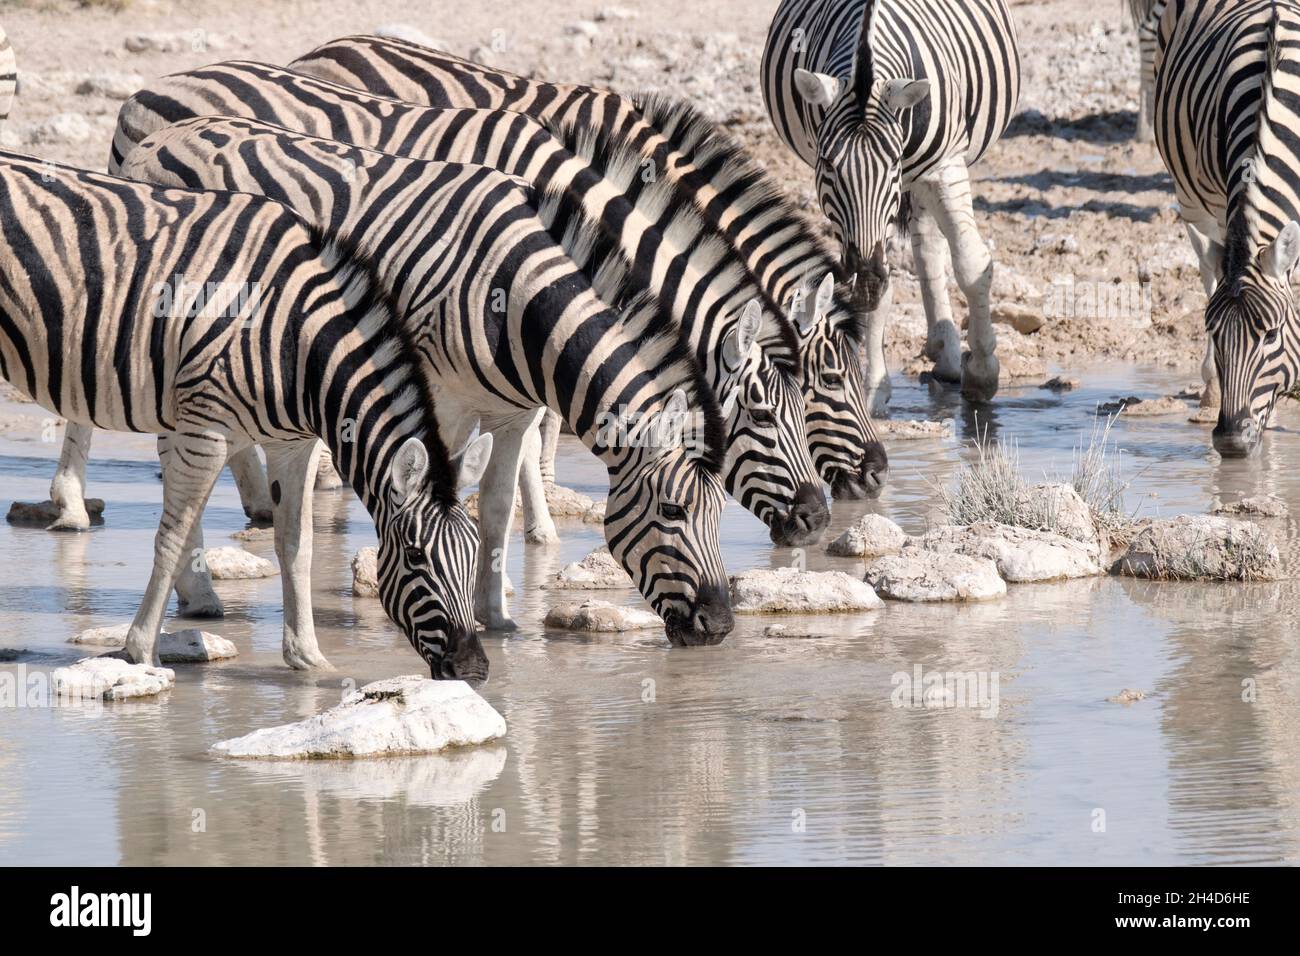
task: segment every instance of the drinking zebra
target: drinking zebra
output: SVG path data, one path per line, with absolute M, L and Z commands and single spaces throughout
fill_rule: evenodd
M 291 69 L 379 95 L 434 107 L 491 108 L 521 112 L 563 128 L 588 130 L 637 150 L 642 158 L 626 181 L 629 191 L 666 178 L 682 197 L 696 206 L 707 225 L 730 241 L 770 300 L 797 314 L 808 441 L 813 460 L 835 498 L 859 498 L 878 495 L 888 472 L 887 456 L 869 420 L 874 401 L 883 410 L 884 391 L 865 389 L 860 358 L 863 327 L 835 279 L 841 278 L 838 264 L 827 254 L 804 214 L 788 199 L 779 185 L 736 141 L 687 102 L 643 93 L 628 97 L 584 86 L 548 83 L 514 75 L 403 40 L 374 36 L 355 36 L 329 42 L 290 64 Z M 543 461 L 544 477 L 554 480 L 553 467 Z
M 457 498 L 456 473 L 437 430 L 433 406 L 410 340 L 394 317 L 389 300 L 337 244 L 325 244 L 281 205 L 249 195 L 157 189 L 0 151 L 0 376 L 50 412 L 87 426 L 158 434 L 165 495 L 150 580 L 128 634 L 125 653 L 133 663 L 157 663 L 156 641 L 178 565 L 199 558 L 198 518 L 230 450 L 263 443 L 278 499 L 275 506 L 277 556 L 287 571 L 308 569 L 311 555 L 310 477 L 319 440 L 325 442 L 375 522 L 379 540 L 378 578 L 384 607 L 437 677 L 483 679 L 488 665 L 475 630 L 469 583 L 477 552 L 477 531 Z M 325 666 L 312 626 L 310 594 L 285 575 L 283 657 L 293 667 Z
M 885 246 L 890 229 L 901 220 L 910 231 L 928 324 L 926 356 L 935 362 L 933 376 L 942 381 L 959 382 L 968 400 L 987 400 L 997 392 L 999 369 L 989 303 L 993 268 L 992 257 L 975 224 L 968 170 L 1004 132 L 1018 99 L 1020 73 L 1015 28 L 1004 0 L 783 0 L 770 27 L 762 62 L 764 100 L 779 137 L 814 170 L 817 198 L 843 248 L 844 269 L 856 276 L 861 306 L 868 311 L 867 374 L 870 383 L 884 379 L 883 318 L 890 294 Z M 969 352 L 963 355 L 947 292 L 946 258 L 950 251 L 957 281 L 970 304 Z
M 1170 0 L 1160 20 L 1156 61 L 1155 142 L 1173 178 L 1181 216 L 1198 257 L 1206 296 L 1207 353 L 1202 372 L 1209 387 L 1219 387 L 1220 410 L 1212 444 L 1223 456 L 1244 456 L 1256 449 L 1279 396 L 1295 384 L 1300 356 L 1300 325 L 1289 281 L 1300 257 L 1300 152 L 1296 144 L 1300 91 L 1294 65 L 1300 57 L 1300 5 L 1286 0 L 1246 0 L 1231 4 L 1198 0 Z
M 199 118 L 176 123 L 141 141 L 122 165 L 122 174 L 155 182 L 256 192 L 287 202 L 320 227 L 349 236 L 394 295 L 402 320 L 430 372 L 445 432 L 453 442 L 466 438 L 475 421 L 515 449 L 543 404 L 557 410 L 609 468 L 611 487 L 605 530 L 611 550 L 665 622 L 675 643 L 712 643 L 726 635 L 731 621 L 716 535 L 721 499 L 714 469 L 724 456 L 721 420 L 708 385 L 675 337 L 673 323 L 653 297 L 635 294 L 616 249 L 604 250 L 592 224 L 561 210 L 567 200 L 558 189 L 544 199 L 541 219 L 516 179 L 481 166 L 410 160 L 241 119 Z M 504 600 L 502 571 L 518 468 L 518 454 L 498 457 L 495 450 L 479 501 L 483 538 L 475 602 L 480 618 L 492 628 L 513 628 Z M 727 370 L 715 387 L 733 397 L 747 389 L 760 389 L 757 314 L 751 309 L 749 327 L 727 329 L 720 347 Z M 664 395 L 673 415 L 681 416 L 692 401 L 703 403 L 705 455 L 691 451 L 684 466 L 669 446 L 655 447 L 638 439 L 663 412 Z M 574 264 L 567 249 L 593 260 Z

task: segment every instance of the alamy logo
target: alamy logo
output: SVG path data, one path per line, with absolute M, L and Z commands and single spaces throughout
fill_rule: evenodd
M 129 927 L 136 937 L 148 936 L 151 931 L 151 893 L 81 893 L 78 886 L 73 885 L 69 893 L 58 893 L 51 897 L 50 925 L 56 927 Z
M 992 719 L 998 715 L 1000 696 L 1000 672 L 944 672 L 925 669 L 917 663 L 911 673 L 900 671 L 891 676 L 892 688 L 891 701 L 894 707 L 928 709 L 967 708 L 978 710 L 981 718 Z
M 170 281 L 156 283 L 152 289 L 154 300 L 153 313 L 156 318 L 172 318 L 201 317 L 210 319 L 221 318 L 236 318 L 250 321 L 256 318 L 260 310 L 262 291 L 259 283 L 228 281 L 188 282 L 184 274 L 178 273 Z

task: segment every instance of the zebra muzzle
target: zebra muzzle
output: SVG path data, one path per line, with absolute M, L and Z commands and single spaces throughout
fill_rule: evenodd
M 831 518 L 821 488 L 805 482 L 798 490 L 792 507 L 770 526 L 770 538 L 775 545 L 791 547 L 813 544 L 819 539 Z
M 1259 447 L 1262 431 L 1258 422 L 1252 415 L 1240 415 L 1230 420 L 1222 412 L 1212 434 L 1213 447 L 1224 458 L 1236 458 L 1247 457 Z
M 436 680 L 463 680 L 472 684 L 482 684 L 488 679 L 489 662 L 476 631 L 457 631 L 449 634 L 446 649 L 443 655 L 431 664 L 431 677 Z

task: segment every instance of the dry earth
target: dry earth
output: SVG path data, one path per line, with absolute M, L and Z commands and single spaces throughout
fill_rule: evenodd
M 401 23 L 452 51 L 521 73 L 624 90 L 655 89 L 690 98 L 732 129 L 811 208 L 811 174 L 776 140 L 762 105 L 757 66 L 775 0 L 718 0 L 710 4 L 671 0 L 623 0 L 622 5 L 544 0 L 464 4 L 438 0 L 345 3 L 314 0 L 231 1 L 221 4 L 171 0 L 24 0 L 0 4 L 0 18 L 16 49 L 22 86 L 3 140 L 4 146 L 95 169 L 103 168 L 119 101 L 147 78 L 223 59 L 248 58 L 284 63 L 331 38 Z M 1199 362 L 1203 297 L 1189 246 L 1177 221 L 1170 181 L 1154 148 L 1133 143 L 1137 88 L 1136 38 L 1121 20 L 1121 3 L 1085 4 L 1074 0 L 1014 4 L 1025 67 L 1021 111 L 1006 136 L 974 171 L 980 227 L 995 246 L 999 270 L 994 296 L 1006 319 L 1043 327 L 1026 336 L 1001 326 L 1004 370 L 1035 377 L 1054 364 L 1076 368 L 1101 357 L 1193 369 Z M 888 338 L 892 365 L 915 371 L 925 324 L 905 242 L 895 250 L 895 319 Z M 1059 293 L 1072 282 L 1074 306 Z M 1139 280 L 1151 282 L 1146 301 Z

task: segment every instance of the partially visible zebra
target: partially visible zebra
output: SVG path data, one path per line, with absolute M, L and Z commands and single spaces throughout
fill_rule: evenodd
M 869 382 L 883 379 L 883 313 L 890 293 L 885 248 L 889 232 L 901 218 L 910 229 L 928 325 L 926 355 L 933 360 L 936 379 L 961 383 L 963 395 L 974 401 L 990 399 L 998 389 L 999 367 L 989 305 L 993 260 L 975 225 L 968 170 L 1005 131 L 1018 100 L 1020 73 L 1016 34 L 1005 0 L 783 0 L 771 25 L 762 62 L 764 100 L 779 137 L 814 170 L 818 200 L 843 248 L 844 269 L 858 276 L 865 308 L 872 312 L 867 351 Z M 946 260 L 950 251 L 957 281 L 970 304 L 969 351 L 963 356 L 948 297 Z
M 7 121 L 17 89 L 17 71 L 15 55 L 10 41 L 2 27 L 0 27 L 0 128 Z
M 1149 143 L 1154 141 L 1153 121 L 1155 106 L 1155 61 L 1158 27 L 1165 0 L 1124 0 L 1132 23 L 1137 31 L 1140 61 L 1139 70 L 1140 88 L 1136 138 L 1138 142 Z
M 477 531 L 457 497 L 456 474 L 437 430 L 432 401 L 410 340 L 394 317 L 389 301 L 343 249 L 310 234 L 299 218 L 277 203 L 249 195 L 157 189 L 0 151 L 0 376 L 48 411 L 88 426 L 158 434 L 165 492 L 152 575 L 128 634 L 125 653 L 132 662 L 157 663 L 157 639 L 177 566 L 196 557 L 200 514 L 230 450 L 261 442 L 280 492 L 275 514 L 277 554 L 285 570 L 309 567 L 311 556 L 310 478 L 319 439 L 326 443 L 374 520 L 379 540 L 378 578 L 383 605 L 437 678 L 484 679 L 488 664 L 475 630 L 470 581 L 477 554 Z M 293 667 L 325 666 L 312 626 L 311 596 L 285 575 L 284 658 Z
M 888 471 L 887 457 L 870 421 L 872 407 L 884 410 L 888 379 L 864 384 L 860 356 L 863 327 L 837 280 L 844 278 L 803 214 L 774 180 L 733 138 L 688 103 L 654 95 L 621 96 L 605 90 L 528 79 L 403 40 L 374 36 L 355 36 L 332 41 L 291 63 L 291 69 L 380 95 L 436 107 L 494 108 L 520 112 L 562 127 L 592 131 L 636 149 L 642 157 L 638 175 L 627 180 L 629 190 L 637 191 L 647 170 L 668 179 L 737 250 L 770 299 L 798 315 L 807 432 L 813 459 L 836 499 L 879 495 Z
M 1181 215 L 1198 258 L 1207 297 L 1206 326 L 1209 340 L 1203 372 L 1208 387 L 1218 386 L 1220 414 L 1213 432 L 1213 446 L 1224 456 L 1244 456 L 1256 449 L 1280 394 L 1290 389 L 1300 376 L 1300 326 L 1290 282 L 1300 257 L 1300 78 L 1300 4 L 1284 0 L 1244 0 L 1229 4 L 1207 0 L 1160 0 L 1168 5 L 1161 15 L 1156 60 L 1155 140 L 1173 179 Z
M 315 224 L 352 237 L 393 293 L 404 323 L 429 366 L 445 431 L 454 444 L 481 418 L 496 438 L 517 443 L 539 404 L 556 409 L 609 468 L 611 487 L 605 529 L 611 551 L 664 620 L 675 643 L 710 643 L 722 638 L 732 626 L 717 538 L 717 465 L 730 454 L 710 387 L 684 349 L 675 345 L 675 324 L 654 298 L 633 291 L 627 264 L 601 242 L 593 223 L 575 214 L 576 199 L 555 188 L 542 197 L 540 218 L 515 179 L 482 166 L 424 162 L 384 154 L 243 119 L 197 118 L 172 125 L 142 140 L 122 164 L 123 174 L 156 182 L 262 193 L 295 206 Z M 475 607 L 490 627 L 512 626 L 505 608 L 500 575 L 514 494 L 518 455 L 498 459 L 495 454 L 479 500 L 483 539 Z M 726 370 L 712 388 L 731 396 L 769 384 L 759 375 L 758 312 L 749 310 L 750 324 L 720 329 L 719 353 Z M 694 401 L 704 411 L 704 456 L 680 453 L 636 440 L 646 423 L 663 415 L 665 396 L 678 416 Z M 748 444 L 734 429 L 727 441 Z M 779 474 L 788 470 L 786 462 L 770 462 Z M 589 260 L 574 264 L 565 250 Z

